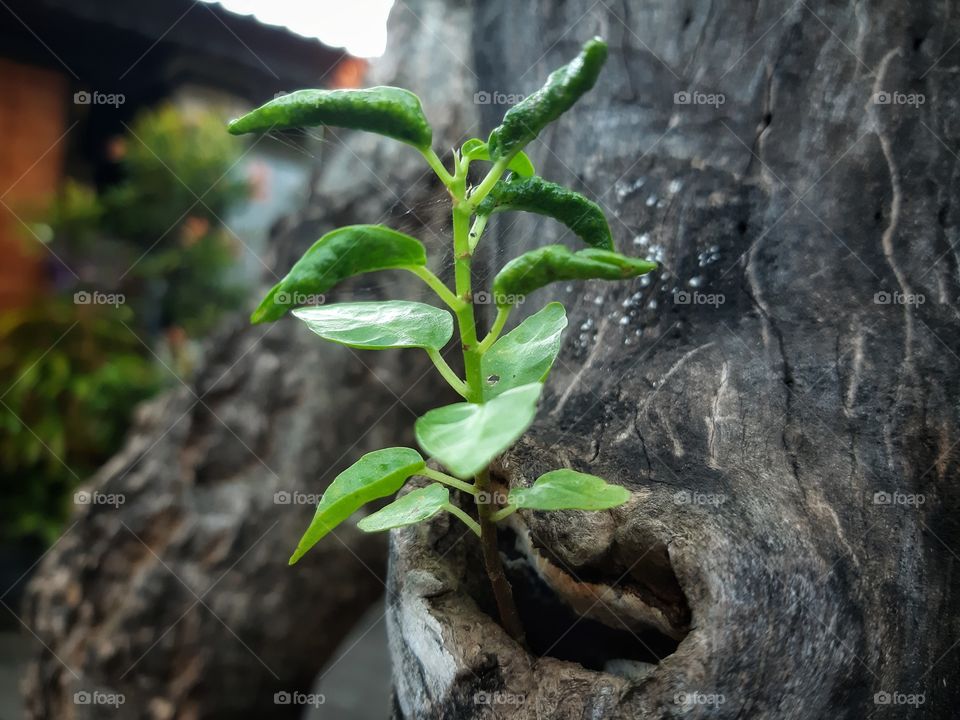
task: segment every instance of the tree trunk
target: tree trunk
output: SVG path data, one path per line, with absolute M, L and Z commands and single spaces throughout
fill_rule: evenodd
M 664 270 L 628 285 L 555 286 L 527 301 L 531 312 L 552 297 L 565 301 L 571 316 L 567 339 L 535 426 L 495 470 L 505 486 L 523 485 L 559 465 L 597 473 L 634 491 L 630 504 L 606 513 L 518 513 L 502 544 L 532 650 L 524 652 L 491 619 L 493 603 L 484 585 L 477 546 L 444 519 L 393 534 L 388 615 L 394 671 L 396 718 L 429 718 L 951 718 L 957 705 L 960 632 L 957 517 L 958 359 L 957 148 L 960 131 L 953 119 L 960 75 L 960 16 L 926 3 L 872 3 L 600 2 L 519 3 L 494 0 L 474 5 L 472 63 L 479 92 L 529 94 L 591 34 L 606 36 L 612 53 L 596 89 L 528 148 L 542 176 L 578 187 L 605 206 L 620 251 L 661 259 Z M 497 266 L 526 247 L 558 241 L 557 227 L 531 216 L 506 216 L 492 224 Z M 485 132 L 506 107 L 482 105 Z

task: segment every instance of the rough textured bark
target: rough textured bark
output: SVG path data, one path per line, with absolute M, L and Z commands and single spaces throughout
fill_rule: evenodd
M 348 523 L 291 569 L 285 563 L 313 512 L 311 504 L 278 504 L 275 493 L 317 494 L 339 472 L 365 452 L 396 444 L 411 444 L 413 419 L 445 396 L 427 358 L 415 353 L 361 353 L 323 343 L 293 320 L 255 328 L 239 315 L 210 345 L 196 377 L 142 410 L 125 448 L 84 489 L 125 496 L 122 506 L 81 505 L 64 535 L 44 559 L 28 589 L 22 620 L 38 640 L 35 659 L 27 670 L 25 692 L 29 717 L 248 718 L 299 717 L 303 706 L 274 704 L 275 691 L 309 691 L 317 672 L 365 609 L 383 592 L 387 549 L 386 537 L 365 535 Z M 447 219 L 438 215 L 437 190 L 410 148 L 370 136 L 336 132 L 326 138 L 310 207 L 276 233 L 265 282 L 272 285 L 317 237 L 336 226 L 380 220 L 419 236 Z M 435 37 L 420 30 L 420 20 L 409 14 L 397 19 L 397 35 L 375 78 L 417 88 L 429 108 L 440 138 L 463 120 L 443 103 L 444 84 L 430 82 L 442 70 L 428 60 Z M 417 296 L 425 292 L 418 281 L 390 275 L 364 279 L 338 289 L 337 297 Z M 417 7 L 438 34 L 449 35 L 461 18 L 423 5 Z M 123 693 L 123 708 L 74 702 L 75 692 Z
M 868 3 L 592 2 L 492 2 L 476 3 L 471 70 L 481 91 L 527 93 L 593 33 L 609 38 L 612 55 L 596 89 L 529 149 L 542 175 L 578 186 L 605 205 L 620 249 L 661 259 L 665 268 L 648 282 L 553 289 L 572 311 L 569 335 L 535 427 L 497 469 L 503 483 L 518 486 L 559 465 L 595 472 L 634 491 L 630 504 L 608 513 L 519 513 L 504 544 L 534 653 L 526 654 L 490 619 L 491 603 L 478 572 L 477 548 L 444 519 L 395 534 L 391 546 L 389 622 L 398 718 L 448 718 L 950 718 L 955 712 L 960 664 L 957 553 L 958 374 L 957 142 L 953 110 L 958 87 L 960 20 L 950 6 L 877 0 Z M 557 240 L 557 228 L 527 217 L 509 217 L 493 225 L 498 255 Z M 724 104 L 676 103 L 674 92 L 723 93 Z M 505 107 L 483 106 L 486 130 Z M 527 303 L 538 307 L 552 293 L 544 291 Z

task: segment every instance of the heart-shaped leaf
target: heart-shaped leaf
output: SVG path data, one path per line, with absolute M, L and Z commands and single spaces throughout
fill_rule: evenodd
M 514 329 L 496 341 L 481 358 L 481 370 L 484 378 L 483 395 L 485 400 L 489 400 L 512 388 L 531 383 L 544 381 L 560 350 L 562 333 L 567 324 L 564 306 L 557 302 L 552 302 L 533 315 L 527 318 Z
M 490 157 L 487 143 L 478 138 L 471 138 L 464 143 L 461 147 L 461 154 L 471 160 L 477 160 L 490 161 Z M 522 151 L 518 151 L 510 161 L 507 169 L 519 176 L 524 177 L 532 177 L 535 173 L 535 169 L 533 164 L 529 157 Z
M 299 305 L 316 304 L 314 298 L 324 293 L 346 278 L 366 272 L 426 265 L 426 254 L 424 246 L 414 238 L 381 225 L 355 225 L 336 229 L 320 238 L 297 262 L 285 277 L 271 289 L 250 318 L 253 323 L 271 322 L 281 317 L 291 308 Z
M 589 246 L 610 251 L 614 250 L 613 238 L 605 216 L 600 206 L 580 194 L 560 185 L 545 180 L 539 176 L 498 182 L 477 208 L 477 215 L 486 215 L 507 210 L 532 212 L 552 218 L 564 224 Z
M 510 447 L 526 430 L 534 419 L 542 385 L 537 382 L 508 390 L 486 403 L 458 403 L 431 410 L 415 422 L 415 434 L 423 450 L 459 478 L 469 478 L 482 470 L 498 455 Z
M 425 464 L 419 453 L 411 448 L 389 448 L 368 453 L 334 479 L 322 496 L 310 525 L 298 545 L 288 564 L 294 564 L 314 545 L 364 504 L 373 500 L 388 496 L 398 491 L 407 479 L 424 468 Z
M 530 488 L 514 488 L 509 492 L 508 503 L 517 507 L 536 510 L 604 510 L 624 504 L 630 497 L 630 492 L 624 487 L 608 483 L 600 477 L 567 469 L 560 469 L 543 474 Z
M 432 139 L 432 130 L 423 112 L 420 100 L 414 93 L 401 88 L 381 86 L 363 89 L 343 89 L 333 90 L 311 89 L 297 91 L 274 99 L 228 124 L 229 133 L 236 134 L 326 125 L 373 132 L 405 142 L 422 150 L 429 149 Z
M 510 304 L 508 300 L 522 297 L 539 288 L 557 281 L 577 279 L 592 279 L 621 280 L 648 273 L 658 266 L 655 262 L 624 256 L 614 252 L 590 248 L 573 253 L 563 245 L 550 245 L 523 254 L 507 263 L 495 277 L 493 285 L 494 294 L 499 304 Z
M 433 484 L 426 487 L 415 489 L 400 497 L 385 507 L 358 522 L 358 527 L 365 532 L 377 532 L 418 523 L 428 519 L 447 506 L 449 502 L 449 490 L 441 484 Z
M 293 314 L 304 322 L 311 330 L 324 339 L 360 349 L 411 348 L 427 348 L 439 350 L 449 341 L 453 333 L 453 318 L 449 312 L 423 303 L 407 301 L 341 303 L 327 306 L 296 309 Z
M 569 109 L 579 98 L 593 87 L 607 57 L 607 45 L 601 38 L 593 38 L 585 44 L 577 58 L 550 74 L 544 86 L 515 105 L 507 111 L 500 125 L 491 132 L 488 143 L 490 156 L 493 160 L 509 156 L 524 147 L 537 136 L 542 129 Z

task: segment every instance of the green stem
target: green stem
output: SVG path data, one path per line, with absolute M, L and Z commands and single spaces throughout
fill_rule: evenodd
M 490 514 L 490 520 L 495 523 L 500 521 L 517 511 L 519 507 L 511 505 L 508 505 Z
M 512 310 L 512 306 L 498 306 L 497 313 L 493 326 L 487 335 L 478 347 L 478 352 L 482 355 L 488 350 L 498 338 L 503 329 Z
M 403 267 L 405 269 L 421 278 L 440 298 L 446 304 L 455 312 L 463 308 L 465 303 L 454 295 L 449 289 L 437 276 L 424 266 L 413 265 Z
M 472 252 L 477 246 L 486 226 L 486 225 L 490 215 L 477 215 L 472 227 L 469 232 L 469 247 Z
M 458 518 L 463 522 L 479 537 L 481 536 L 481 529 L 478 523 L 475 521 L 461 509 L 451 503 L 447 503 L 444 507 L 447 511 Z
M 430 166 L 445 185 L 450 186 L 455 177 L 449 173 L 438 156 L 432 148 L 428 148 L 425 150 L 421 149 L 421 152 Z
M 442 376 L 457 393 L 466 399 L 469 393 L 467 385 L 463 382 L 446 362 L 438 350 L 431 348 L 424 348 L 432 361 Z
M 511 158 L 499 158 L 493 165 L 487 175 L 471 194 L 469 200 L 471 210 L 475 209 L 479 204 L 490 192 L 506 170 Z
M 477 491 L 473 485 L 462 481 L 447 474 L 433 469 L 429 467 L 425 467 L 419 474 L 426 477 L 468 493 L 475 496 Z
M 482 378 L 475 319 L 471 288 L 471 256 L 468 243 L 468 236 L 471 213 L 469 209 L 459 204 L 454 205 L 453 216 L 455 271 L 456 292 L 458 297 L 465 305 L 456 313 L 461 339 L 468 392 L 467 399 L 472 402 L 482 402 Z

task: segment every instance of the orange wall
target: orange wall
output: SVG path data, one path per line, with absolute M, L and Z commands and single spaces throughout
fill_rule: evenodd
M 31 234 L 17 216 L 29 222 L 24 211 L 29 207 L 35 208 L 55 193 L 61 180 L 64 154 L 69 137 L 62 137 L 66 128 L 68 91 L 67 78 L 61 73 L 20 64 L 0 58 L 0 309 L 23 305 L 40 290 L 42 279 L 41 264 L 50 255 Z

